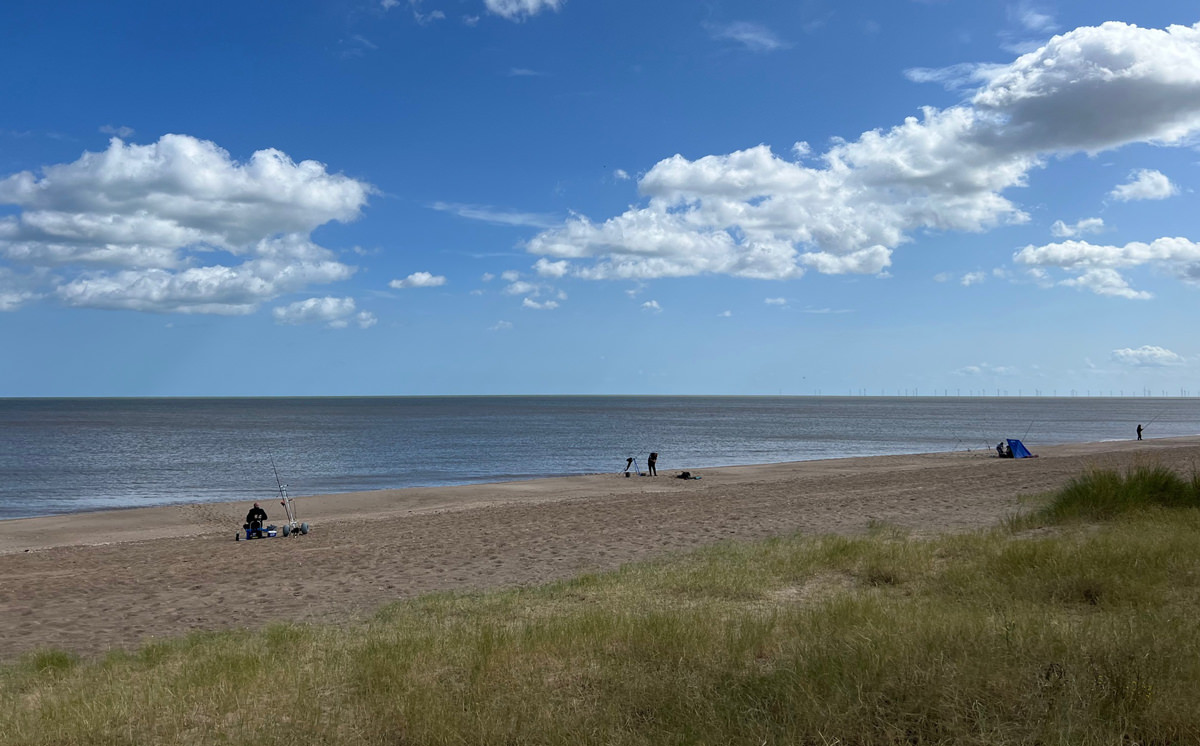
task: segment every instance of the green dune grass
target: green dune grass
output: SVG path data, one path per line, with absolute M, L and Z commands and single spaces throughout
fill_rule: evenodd
M 276 625 L 264 630 L 197 634 L 90 661 L 46 650 L 0 669 L 0 742 L 8 744 L 244 743 L 288 744 L 1200 744 L 1200 655 L 1200 516 L 1196 483 L 1148 466 L 1123 474 L 1087 473 L 1030 513 L 992 531 L 920 539 L 883 525 L 863 537 L 795 536 L 754 543 L 723 544 L 690 554 L 543 587 L 481 594 L 437 594 L 384 607 L 367 623 L 348 626 Z

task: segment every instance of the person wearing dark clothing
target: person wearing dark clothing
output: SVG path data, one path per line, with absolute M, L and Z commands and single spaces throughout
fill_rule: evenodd
M 633 457 L 627 457 L 627 463 L 625 468 L 624 473 L 628 474 L 629 470 L 633 464 Z
M 657 476 L 656 463 L 658 456 L 657 452 L 650 452 L 647 463 L 648 467 L 648 474 L 652 476 Z
M 263 524 L 268 518 L 265 510 L 261 508 L 256 501 L 248 513 L 246 519 L 246 528 L 253 530 L 257 530 L 261 529 Z
M 1142 434 L 1143 432 L 1143 426 L 1139 423 L 1136 430 L 1137 436 L 1137 440 L 1139 441 L 1143 440 Z

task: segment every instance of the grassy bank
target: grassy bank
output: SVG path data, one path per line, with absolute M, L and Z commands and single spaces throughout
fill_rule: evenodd
M 1199 681 L 1200 511 L 1194 507 L 1198 484 L 1148 469 L 1123 475 L 1087 474 L 1036 513 L 991 532 L 919 540 L 882 525 L 864 538 L 798 536 L 751 544 L 728 544 L 674 559 L 540 588 L 476 595 L 435 595 L 383 608 L 368 624 L 351 627 L 275 626 L 262 631 L 200 634 L 89 662 L 47 651 L 0 670 L 0 742 L 15 744 L 132 743 L 547 744 L 1180 744 L 1200 742 L 1200 714 L 1194 704 Z M 1115 478 L 1120 499 L 1094 498 Z

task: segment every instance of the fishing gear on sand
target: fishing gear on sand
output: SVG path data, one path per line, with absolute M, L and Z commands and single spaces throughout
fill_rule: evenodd
M 298 533 L 303 535 L 309 533 L 309 525 L 298 521 L 295 507 L 292 499 L 287 492 L 287 485 L 282 483 L 279 474 L 272 457 L 271 462 L 274 473 L 276 477 L 278 489 L 281 498 L 280 503 L 284 506 L 288 521 L 282 530 L 283 536 L 287 537 Z
M 284 507 L 288 522 L 279 529 L 274 525 L 262 526 L 266 519 L 266 513 L 260 509 L 258 503 L 254 503 L 254 510 L 258 511 L 262 519 L 255 522 L 248 521 L 243 526 L 245 533 L 245 540 L 269 538 L 274 538 L 280 534 L 284 537 L 309 534 L 310 527 L 308 523 L 299 521 L 294 503 L 287 491 L 287 485 L 283 484 L 272 456 L 271 461 L 272 468 L 275 475 L 280 499 L 280 504 Z M 234 535 L 237 541 L 243 540 L 243 534 L 239 533 Z

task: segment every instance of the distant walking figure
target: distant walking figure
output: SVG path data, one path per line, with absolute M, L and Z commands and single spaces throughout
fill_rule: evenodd
M 1139 424 L 1136 429 L 1137 435 L 1137 440 L 1139 441 L 1143 440 L 1142 434 L 1143 432 L 1143 428 L 1141 424 Z
M 656 467 L 656 462 L 659 455 L 655 452 L 651 452 L 649 455 L 647 465 L 648 463 L 648 471 L 649 475 L 653 476 L 657 476 Z

